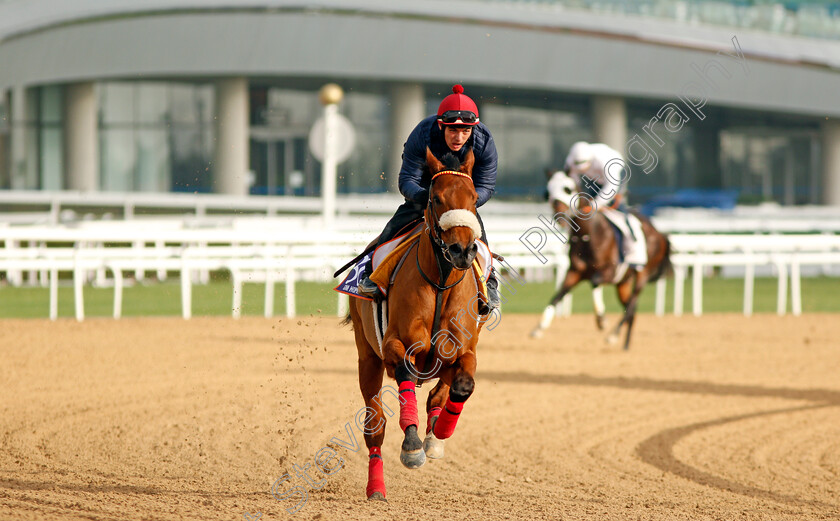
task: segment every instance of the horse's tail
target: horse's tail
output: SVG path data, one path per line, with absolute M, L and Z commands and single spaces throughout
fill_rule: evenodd
M 667 235 L 663 234 L 663 238 L 665 242 L 664 251 L 664 255 L 659 264 L 656 271 L 649 281 L 652 282 L 656 281 L 663 276 L 671 276 L 673 273 L 673 267 L 670 256 L 671 254 L 671 244 Z
M 342 320 L 340 323 L 341 326 L 345 326 L 349 324 L 352 324 L 352 318 L 350 313 L 348 312 L 347 316 L 343 319 Z

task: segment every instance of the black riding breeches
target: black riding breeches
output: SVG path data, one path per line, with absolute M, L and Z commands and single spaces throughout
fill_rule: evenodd
M 399 235 L 408 231 L 408 227 L 413 224 L 418 220 L 423 218 L 424 206 L 413 201 L 407 200 L 403 204 L 399 206 L 395 213 L 385 226 L 377 241 L 377 246 L 389 241 Z

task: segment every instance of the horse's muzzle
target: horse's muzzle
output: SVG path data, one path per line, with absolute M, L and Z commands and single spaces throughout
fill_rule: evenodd
M 447 245 L 446 252 L 448 259 L 456 269 L 464 270 L 469 269 L 477 254 L 478 247 L 474 240 L 465 248 L 457 243 Z

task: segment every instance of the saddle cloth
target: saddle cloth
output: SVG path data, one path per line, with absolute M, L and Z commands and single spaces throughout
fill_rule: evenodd
M 371 253 L 367 255 L 356 264 L 341 283 L 334 289 L 341 293 L 366 300 L 371 300 L 370 298 L 360 295 L 357 288 L 362 270 L 367 264 L 371 264 L 372 273 L 370 277 L 379 287 L 383 294 L 387 296 L 389 288 L 395 277 L 398 270 L 412 246 L 419 239 L 425 225 L 423 221 L 410 230 L 379 246 Z M 488 269 L 492 268 L 492 255 L 488 246 L 481 241 L 477 239 L 478 253 L 473 263 L 473 270 L 482 292 L 486 297 L 486 290 L 484 273 L 488 273 Z

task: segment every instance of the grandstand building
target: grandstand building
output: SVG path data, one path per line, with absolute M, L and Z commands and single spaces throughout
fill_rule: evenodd
M 463 82 L 495 137 L 500 155 L 498 195 L 542 197 L 545 169 L 561 166 L 570 145 L 577 140 L 602 141 L 627 152 L 633 160 L 630 189 L 635 200 L 685 187 L 737 191 L 742 201 L 774 200 L 783 204 L 840 203 L 840 22 L 835 5 L 752 5 L 748 2 L 645 1 L 636 3 L 481 0 L 141 0 L 0 0 L 0 189 L 319 195 L 321 168 L 306 146 L 310 129 L 321 112 L 317 91 L 324 83 L 336 82 L 346 90 L 340 109 L 355 126 L 357 148 L 339 168 L 339 192 L 382 192 L 394 189 L 402 145 L 413 126 L 436 107 L 453 82 Z

